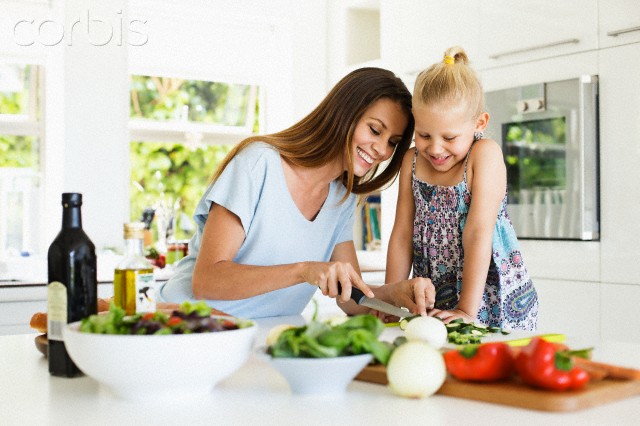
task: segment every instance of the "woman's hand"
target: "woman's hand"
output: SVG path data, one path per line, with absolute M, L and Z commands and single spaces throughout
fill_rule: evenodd
M 381 287 L 385 291 L 379 295 L 381 299 L 394 304 L 394 305 L 407 308 L 413 314 L 427 316 L 427 309 L 432 309 L 435 302 L 435 288 L 431 280 L 427 278 L 418 277 L 391 284 L 387 284 Z
M 442 319 L 444 323 L 448 323 L 452 321 L 457 319 L 461 319 L 467 323 L 473 323 L 476 319 L 465 312 L 459 309 L 445 310 L 433 309 L 429 312 L 429 316 L 433 316 Z
M 356 287 L 362 291 L 367 297 L 375 297 L 374 293 L 364 282 L 358 273 L 349 262 L 334 261 L 332 262 L 305 262 L 305 266 L 303 274 L 303 278 L 306 282 L 319 287 L 323 295 L 338 299 L 342 302 L 349 302 L 351 295 L 351 288 Z

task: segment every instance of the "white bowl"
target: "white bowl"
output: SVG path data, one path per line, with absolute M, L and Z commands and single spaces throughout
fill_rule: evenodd
M 129 400 L 176 400 L 176 398 L 186 398 L 190 399 L 208 396 L 217 383 L 230 375 L 245 363 L 252 349 L 257 328 L 255 324 L 249 327 L 239 329 L 204 333 L 165 335 L 111 335 L 79 332 L 80 321 L 67 325 L 64 329 L 64 338 L 67 351 L 80 370 L 106 387 L 117 396 Z M 229 317 L 219 317 L 233 320 Z
M 343 394 L 349 384 L 358 374 L 373 358 L 371 354 L 366 354 L 325 358 L 275 358 L 266 353 L 264 347 L 258 350 L 259 356 L 264 359 L 280 373 L 287 381 L 291 390 L 295 394 L 330 394 L 335 395 Z

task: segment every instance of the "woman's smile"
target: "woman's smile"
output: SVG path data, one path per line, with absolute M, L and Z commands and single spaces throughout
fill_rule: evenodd
M 375 160 L 367 153 L 359 147 L 356 147 L 356 150 L 361 159 L 370 166 L 374 163 Z

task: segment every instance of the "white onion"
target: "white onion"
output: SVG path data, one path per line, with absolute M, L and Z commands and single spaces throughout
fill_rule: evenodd
M 405 333 L 407 340 L 411 341 L 416 340 L 423 341 L 429 344 L 435 349 L 439 349 L 443 347 L 447 340 L 448 333 L 445 325 L 440 319 L 426 316 L 422 318 L 422 316 L 411 319 L 406 326 Z
M 415 398 L 427 397 L 435 393 L 442 385 L 446 377 L 446 367 L 441 353 L 425 342 L 419 341 L 410 341 L 394 349 L 387 367 L 387 376 L 391 390 L 396 394 L 404 397 Z

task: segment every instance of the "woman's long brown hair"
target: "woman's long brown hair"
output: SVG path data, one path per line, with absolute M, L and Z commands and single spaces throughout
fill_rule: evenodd
M 358 69 L 350 73 L 338 82 L 318 106 L 304 118 L 290 127 L 277 133 L 246 138 L 233 148 L 226 156 L 213 176 L 212 182 L 218 178 L 232 159 L 250 143 L 261 141 L 274 146 L 285 160 L 291 164 L 302 167 L 318 167 L 326 164 L 338 157 L 346 159 L 347 169 L 341 179 L 347 190 L 346 199 L 349 193 L 366 194 L 384 187 L 393 181 L 399 172 L 403 157 L 411 143 L 414 127 L 414 121 L 411 111 L 411 94 L 402 81 L 390 71 L 380 68 L 369 67 Z M 392 156 L 381 173 L 377 173 L 378 166 L 373 167 L 364 177 L 355 176 L 353 172 L 352 138 L 356 125 L 368 107 L 377 101 L 385 98 L 397 102 L 407 116 L 408 124 Z

